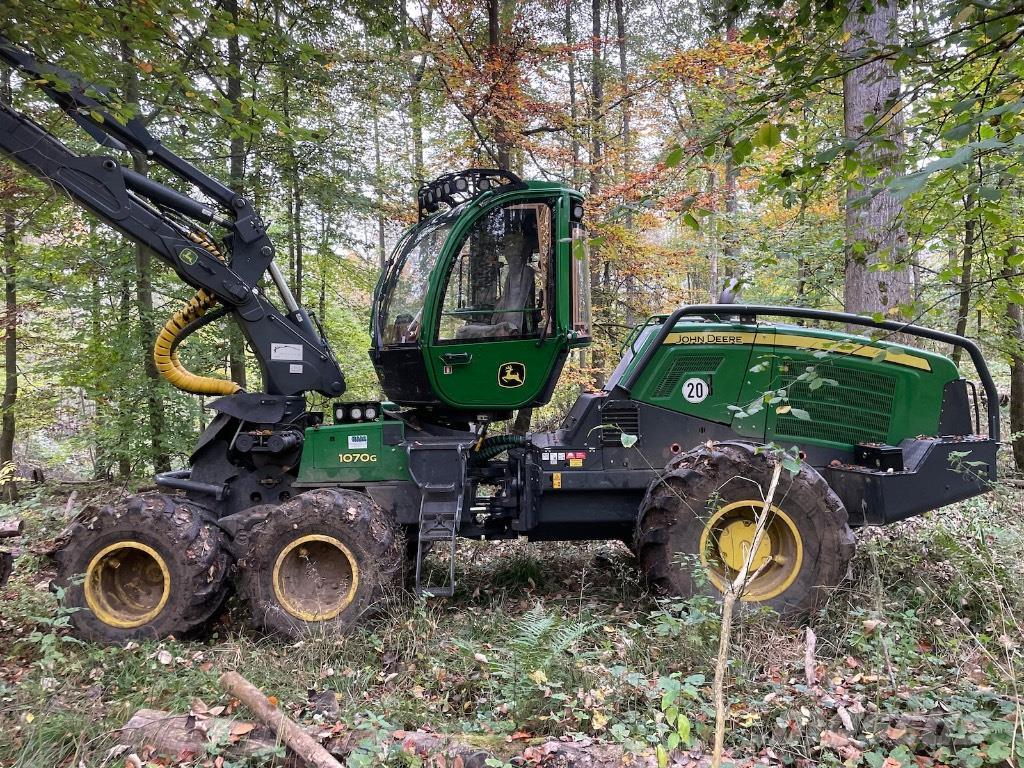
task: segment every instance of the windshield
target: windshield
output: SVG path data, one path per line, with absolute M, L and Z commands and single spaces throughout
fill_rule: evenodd
M 458 215 L 454 210 L 443 215 L 429 219 L 422 224 L 419 230 L 400 247 L 400 251 L 389 266 L 382 284 L 377 317 L 378 327 L 378 339 L 386 346 L 417 343 L 420 335 L 424 302 L 429 286 L 430 275 Z

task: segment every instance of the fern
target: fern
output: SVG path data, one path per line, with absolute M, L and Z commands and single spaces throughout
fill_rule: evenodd
M 508 704 L 517 720 L 545 705 L 539 685 L 530 677 L 540 672 L 556 687 L 577 673 L 575 663 L 592 655 L 590 652 L 572 652 L 587 633 L 599 626 L 599 622 L 568 619 L 557 613 L 550 613 L 538 604 L 511 623 L 508 642 L 491 650 L 487 663 L 490 674 L 490 693 Z M 472 652 L 472 648 L 462 643 L 463 650 Z

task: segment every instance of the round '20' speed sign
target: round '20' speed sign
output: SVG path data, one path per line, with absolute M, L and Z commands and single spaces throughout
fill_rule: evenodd
M 710 386 L 708 382 L 700 378 L 689 378 L 682 384 L 682 393 L 685 400 L 690 403 L 699 403 L 706 399 L 710 391 Z

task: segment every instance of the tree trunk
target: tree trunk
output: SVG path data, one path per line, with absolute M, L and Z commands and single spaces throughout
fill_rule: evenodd
M 486 66 L 490 69 L 490 75 L 493 86 L 497 86 L 499 80 L 505 76 L 503 56 L 501 49 L 501 29 L 500 20 L 502 0 L 487 0 L 488 24 L 488 47 L 486 56 L 487 60 Z M 507 127 L 503 118 L 496 116 L 493 125 L 493 139 L 495 143 L 497 164 L 499 168 L 506 169 L 511 168 L 511 143 L 509 139 Z M 492 87 L 492 93 L 501 91 L 496 87 Z
M 899 173 L 904 151 L 902 104 L 900 100 L 900 80 L 888 59 L 877 59 L 852 69 L 843 80 L 845 136 L 855 142 L 862 165 L 879 169 L 878 175 L 861 174 L 857 181 L 848 183 L 846 195 L 846 274 L 844 302 L 847 311 L 858 313 L 889 312 L 893 307 L 910 302 L 910 275 L 907 262 L 907 237 L 902 218 L 902 203 L 884 188 L 888 180 Z M 898 45 L 895 30 L 897 7 L 894 0 L 879 0 L 869 13 L 863 13 L 861 0 L 851 0 L 844 30 L 849 36 L 844 46 L 847 58 L 854 62 L 871 58 L 879 49 Z M 870 116 L 874 121 L 869 129 L 865 131 L 865 120 Z M 880 264 L 892 265 L 883 272 L 873 268 Z M 878 141 L 891 142 L 890 146 L 879 146 Z
M 1009 407 L 1010 433 L 1016 436 L 1012 441 L 1012 451 L 1016 468 L 1024 473 L 1024 309 L 1012 300 L 1007 302 L 1006 312 L 1008 321 L 1010 377 L 1010 398 Z M 1007 249 L 1006 262 L 1003 273 L 1008 282 L 1012 281 L 1014 271 L 1009 263 L 1015 255 L 1016 247 Z M 999 408 L 999 403 L 988 403 L 987 408 Z
M 965 216 L 963 252 L 961 263 L 961 273 L 958 310 L 955 328 L 955 333 L 961 336 L 965 335 L 970 306 L 972 291 L 972 278 L 976 220 L 971 216 L 975 203 L 973 194 L 968 194 L 965 200 Z M 961 347 L 954 347 L 952 353 L 952 359 L 959 366 L 963 351 Z
M 228 74 L 226 82 L 226 95 L 232 106 L 234 116 L 239 120 L 243 119 L 240 106 L 242 65 L 240 41 L 237 32 L 228 37 Z M 228 325 L 229 357 L 229 377 L 242 388 L 247 387 L 244 338 L 239 325 L 235 322 Z M 241 194 L 244 187 L 244 171 L 245 149 L 244 140 L 233 127 L 228 126 L 231 132 L 229 148 L 229 185 L 236 193 Z M 240 18 L 238 0 L 225 0 L 225 6 L 237 30 Z M 298 251 L 296 249 L 296 288 L 299 283 Z
M 133 467 L 132 460 L 132 434 L 137 426 L 132 417 L 134 410 L 133 404 L 129 402 L 126 390 L 122 384 L 119 388 L 117 407 L 118 441 L 117 452 L 118 474 L 119 479 L 126 480 L 131 477 Z M 119 315 L 122 328 L 129 328 L 131 321 L 131 286 L 128 278 L 123 278 L 121 284 L 121 290 L 119 306 Z
M 409 110 L 413 147 L 413 170 L 414 194 L 420 185 L 426 181 L 426 174 L 424 156 L 424 141 L 423 118 L 424 110 L 423 105 L 422 84 L 426 69 L 427 57 L 421 53 L 419 63 L 410 62 L 409 71 Z M 402 0 L 403 5 L 402 24 L 402 45 L 406 51 L 411 51 L 411 42 L 409 38 L 406 5 L 406 0 Z M 426 33 L 430 34 L 433 8 L 428 8 L 423 22 Z
M 17 487 L 14 475 L 7 468 L 13 466 L 16 425 L 14 409 L 18 394 L 17 345 L 18 316 L 17 311 L 16 254 L 16 222 L 13 204 L 14 172 L 9 166 L 3 171 L 3 185 L 7 190 L 5 197 L 7 201 L 3 213 L 3 243 L 5 302 L 3 330 L 4 341 L 5 384 L 2 402 L 2 425 L 0 429 L 0 469 L 7 480 L 3 483 L 2 494 L 5 501 L 12 502 L 17 500 Z M 0 84 L 0 103 L 11 104 L 11 71 L 6 69 Z
M 147 408 L 150 430 L 150 458 L 154 469 L 157 473 L 170 471 L 170 457 L 164 441 L 166 427 L 163 399 L 160 390 L 160 376 L 151 352 L 156 337 L 152 281 L 153 273 L 152 253 L 140 244 L 135 244 L 134 251 L 136 274 L 136 306 L 139 317 L 138 335 L 142 349 L 145 378 Z M 121 55 L 124 74 L 124 97 L 129 106 L 139 109 L 139 91 L 138 70 L 134 61 L 134 52 L 127 40 L 121 40 Z M 131 152 L 133 169 L 143 176 L 148 175 L 149 165 L 144 155 L 138 152 Z
M 603 146 L 601 128 L 602 123 L 601 112 L 603 101 L 602 43 L 601 34 L 601 0 L 592 0 L 592 58 L 591 81 L 590 117 L 591 145 L 590 193 L 595 196 L 601 189 L 601 169 Z
M 574 0 L 566 0 L 566 4 L 564 24 L 564 35 L 568 53 L 567 71 L 569 94 L 570 120 L 570 135 L 572 158 L 571 180 L 573 188 L 578 188 L 583 184 L 580 175 L 580 154 L 581 148 L 578 136 L 578 110 L 576 80 L 576 67 L 575 52 L 571 49 L 574 44 L 573 25 L 573 18 Z
M 386 228 L 384 206 L 384 192 L 383 171 L 381 151 L 379 110 L 376 98 L 371 97 L 372 133 L 374 152 L 374 182 L 376 202 L 377 245 L 379 266 L 382 271 L 386 260 Z

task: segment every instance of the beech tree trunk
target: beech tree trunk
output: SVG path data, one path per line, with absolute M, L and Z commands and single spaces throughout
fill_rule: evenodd
M 895 0 L 880 0 L 866 13 L 861 0 L 850 0 L 849 14 L 843 26 L 848 38 L 844 46 L 846 57 L 852 63 L 873 59 L 847 72 L 843 80 L 845 136 L 855 142 L 862 165 L 879 169 L 878 175 L 861 174 L 856 181 L 848 183 L 846 195 L 846 273 L 844 303 L 847 311 L 858 313 L 885 312 L 911 300 L 910 272 L 907 257 L 907 236 L 902 218 L 903 208 L 899 200 L 884 189 L 886 184 L 898 171 L 904 154 L 903 119 L 899 77 L 888 59 L 877 57 L 880 51 L 898 45 L 896 30 L 897 10 Z M 892 265 L 883 271 L 876 269 L 879 264 Z M 865 129 L 865 120 L 873 117 L 872 125 Z
M 568 51 L 567 73 L 569 93 L 570 123 L 569 135 L 571 144 L 572 160 L 571 178 L 573 188 L 579 188 L 582 183 L 580 172 L 580 156 L 581 148 L 578 136 L 578 107 L 576 83 L 576 65 L 575 54 L 571 49 L 574 43 L 573 22 L 574 0 L 566 0 L 564 24 L 564 33 L 565 41 Z
M 1008 300 L 1006 314 L 1009 327 L 1010 398 L 1009 407 L 1010 433 L 1018 436 L 1011 443 L 1015 465 L 1018 470 L 1024 472 L 1024 307 Z M 1005 257 L 1006 261 L 1003 274 L 1008 281 L 1013 280 L 1014 269 L 1008 264 L 1016 252 L 1016 247 L 1010 247 Z M 989 408 L 999 408 L 998 403 L 988 403 Z
M 488 47 L 486 55 L 493 85 L 496 86 L 498 82 L 504 75 L 504 68 L 503 55 L 501 49 L 501 8 L 503 0 L 487 0 L 488 24 Z M 504 169 L 511 169 L 511 144 L 506 123 L 501 117 L 499 112 L 493 122 L 493 138 L 495 145 L 495 154 L 498 167 Z M 500 89 L 496 87 L 491 91 L 500 93 Z
M 140 244 L 135 244 L 134 251 L 137 278 L 136 285 L 136 307 L 139 317 L 138 334 L 142 350 L 146 389 L 146 400 L 150 431 L 150 458 L 154 469 L 157 473 L 170 471 L 170 457 L 164 441 L 166 423 L 163 400 L 160 390 L 160 376 L 151 352 L 156 337 L 152 281 L 153 271 L 153 258 L 151 252 Z M 124 81 L 124 96 L 127 104 L 137 110 L 139 106 L 139 88 L 138 71 L 133 50 L 127 39 L 120 42 Z M 134 150 L 131 154 L 134 171 L 144 176 L 148 175 L 149 165 L 144 155 Z
M 17 344 L 18 318 L 17 313 L 16 250 L 16 223 L 13 202 L 14 173 L 9 165 L 3 172 L 2 185 L 6 190 L 4 197 L 8 200 L 3 212 L 3 245 L 5 300 L 3 329 L 4 335 L 4 361 L 5 383 L 1 407 L 3 424 L 0 428 L 0 470 L 4 470 L 13 464 L 16 427 L 14 408 L 18 395 Z M 11 104 L 11 71 L 7 68 L 0 83 L 0 102 Z M 14 502 L 17 498 L 17 486 L 13 474 L 2 484 L 3 499 Z
M 955 328 L 955 333 L 961 336 L 965 335 L 970 306 L 972 291 L 972 284 L 973 262 L 976 222 L 972 215 L 972 211 L 974 207 L 974 194 L 968 194 L 965 201 L 965 214 L 967 218 L 964 227 L 963 253 L 961 261 L 961 273 L 958 309 Z M 959 366 L 963 351 L 961 347 L 954 347 L 952 353 L 952 359 Z
M 242 63 L 240 42 L 237 33 L 228 38 L 228 75 L 226 81 L 226 95 L 233 108 L 234 115 L 237 119 L 242 120 L 240 104 L 241 96 L 241 73 Z M 228 324 L 229 360 L 229 377 L 242 388 L 246 388 L 245 342 L 241 330 L 236 322 Z M 241 194 L 244 187 L 244 173 L 245 145 L 243 137 L 237 134 L 236 129 L 230 127 L 231 135 L 229 147 L 229 185 L 236 193 Z M 240 18 L 238 0 L 226 0 L 225 7 L 237 29 Z M 296 287 L 300 279 L 299 255 L 296 248 Z

